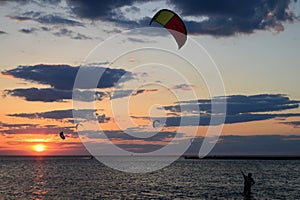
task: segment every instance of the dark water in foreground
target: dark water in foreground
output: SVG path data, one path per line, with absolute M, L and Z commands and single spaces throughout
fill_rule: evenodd
M 242 194 L 243 186 L 243 179 L 239 170 L 242 169 L 247 173 L 252 172 L 256 181 L 251 199 L 300 199 L 300 160 L 187 160 L 181 159 L 175 162 L 170 166 L 155 172 L 144 174 L 133 174 L 117 171 L 109 168 L 100 163 L 95 159 L 89 160 L 84 157 L 0 157 L 0 199 L 117 199 L 244 199 Z

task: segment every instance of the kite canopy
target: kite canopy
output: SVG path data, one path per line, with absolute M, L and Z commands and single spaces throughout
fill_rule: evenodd
M 160 126 L 161 124 L 159 120 L 154 120 L 152 124 L 153 128 L 156 128 Z
M 160 24 L 167 28 L 170 33 L 172 34 L 176 41 L 178 45 L 178 49 L 180 49 L 185 43 L 187 39 L 187 31 L 185 26 L 181 18 L 174 12 L 170 10 L 166 9 L 161 9 L 163 10 L 158 11 L 151 20 L 149 24 L 150 26 L 154 20 L 155 21 Z
M 61 134 L 59 134 L 62 140 L 63 139 L 64 141 L 65 137 L 63 131 L 61 132 L 59 133 Z

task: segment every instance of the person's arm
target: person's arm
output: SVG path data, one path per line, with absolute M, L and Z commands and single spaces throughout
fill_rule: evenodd
M 243 172 L 244 171 L 240 170 L 245 180 L 246 176 Z

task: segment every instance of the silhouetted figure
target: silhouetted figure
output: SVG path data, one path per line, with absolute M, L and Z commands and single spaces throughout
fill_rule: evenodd
M 241 171 L 242 174 L 244 179 L 244 195 L 246 196 L 250 196 L 251 194 L 251 186 L 255 184 L 255 182 L 253 178 L 252 177 L 252 173 L 248 173 L 248 176 L 247 176 Z

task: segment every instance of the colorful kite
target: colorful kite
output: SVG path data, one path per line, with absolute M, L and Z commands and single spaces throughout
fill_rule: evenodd
M 155 21 L 160 24 L 167 28 L 170 33 L 172 34 L 176 41 L 178 45 L 178 49 L 180 49 L 185 43 L 187 39 L 187 31 L 185 26 L 181 18 L 174 12 L 170 10 L 166 9 L 161 9 L 163 10 L 158 11 L 151 20 L 149 24 L 150 26 L 154 20 Z

